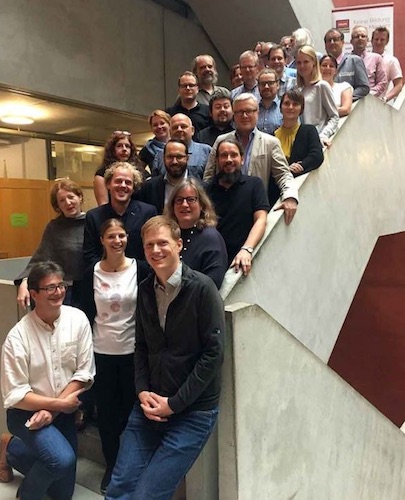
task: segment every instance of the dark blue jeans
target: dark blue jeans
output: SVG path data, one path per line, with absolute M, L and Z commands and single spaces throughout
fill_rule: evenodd
M 170 500 L 179 484 L 197 458 L 212 432 L 218 416 L 218 409 L 186 412 L 170 416 L 167 422 L 153 422 L 145 417 L 137 402 L 129 417 L 127 426 L 122 436 L 121 444 L 116 464 L 106 496 L 106 500 L 118 499 L 123 500 Z
M 8 409 L 7 414 L 7 422 L 9 431 L 15 436 L 11 441 L 7 449 L 7 462 L 15 469 L 25 476 L 19 491 L 21 500 L 42 500 L 46 493 L 54 500 L 68 500 L 72 498 L 75 484 L 77 445 L 77 435 L 74 420 L 74 415 L 61 414 L 56 417 L 52 424 L 41 429 L 32 431 L 25 427 L 26 421 L 32 416 L 34 412 L 15 409 Z

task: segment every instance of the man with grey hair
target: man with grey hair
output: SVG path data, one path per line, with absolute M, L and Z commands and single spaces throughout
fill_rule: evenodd
M 235 131 L 219 136 L 214 144 L 207 163 L 204 175 L 204 181 L 210 181 L 216 174 L 216 160 L 218 144 L 225 139 L 234 137 L 241 142 L 245 151 L 241 170 L 242 174 L 256 176 L 262 179 L 267 190 L 269 185 L 270 177 L 273 176 L 281 192 L 282 203 L 279 208 L 284 209 L 284 215 L 286 223 L 290 223 L 296 211 L 298 202 L 298 193 L 293 176 L 290 171 L 287 161 L 282 151 L 280 141 L 276 138 L 257 129 L 258 113 L 258 101 L 251 93 L 243 93 L 235 98 L 233 104 Z
M 240 55 L 239 60 L 240 68 L 242 76 L 243 84 L 236 88 L 231 91 L 232 99 L 243 93 L 250 93 L 254 95 L 257 100 L 260 100 L 260 95 L 258 87 L 257 77 L 259 72 L 259 59 L 258 54 L 254 51 L 249 50 L 244 52 Z
M 218 73 L 216 67 L 216 63 L 213 57 L 207 54 L 203 54 L 195 57 L 192 63 L 192 71 L 197 77 L 199 86 L 199 90 L 196 96 L 197 103 L 209 105 L 210 99 L 214 92 L 218 90 L 226 91 L 226 87 L 217 86 L 216 84 L 218 80 Z
M 196 141 L 202 143 L 212 146 L 219 135 L 230 132 L 235 129 L 232 124 L 233 117 L 232 104 L 232 100 L 230 92 L 226 89 L 222 90 L 219 87 L 212 95 L 209 104 L 210 114 L 213 124 L 199 132 L 196 137 Z

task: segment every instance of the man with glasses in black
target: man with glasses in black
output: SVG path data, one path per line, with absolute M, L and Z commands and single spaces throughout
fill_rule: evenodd
M 186 71 L 178 78 L 178 91 L 179 97 L 174 106 L 167 108 L 166 111 L 171 116 L 181 113 L 187 116 L 191 119 L 194 129 L 194 134 L 205 128 L 210 124 L 209 105 L 198 103 L 197 96 L 199 89 L 198 80 L 196 75 L 190 71 Z
M 145 182 L 137 195 L 137 199 L 155 206 L 158 215 L 162 215 L 164 207 L 170 196 L 174 187 L 193 174 L 188 171 L 187 165 L 189 156 L 188 149 L 186 142 L 180 139 L 170 139 L 165 146 L 163 152 L 163 159 L 166 172 Z
M 0 445 L 0 483 L 13 481 L 13 467 L 25 476 L 17 494 L 18 498 L 44 498 L 47 493 L 51 499 L 70 500 L 74 493 L 77 452 L 77 440 L 74 415 L 80 404 L 78 396 L 92 385 L 95 373 L 91 328 L 85 314 L 77 308 L 62 305 L 67 287 L 62 268 L 52 261 L 39 262 L 32 268 L 28 278 L 28 288 L 36 306 L 34 311 L 29 312 L 9 332 L 2 348 L 1 367 L 1 386 L 4 405 L 7 410 L 7 425 L 11 434 L 2 434 Z

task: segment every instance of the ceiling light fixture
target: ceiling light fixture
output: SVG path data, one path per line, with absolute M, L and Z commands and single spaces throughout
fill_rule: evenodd
M 34 121 L 31 117 L 19 115 L 5 115 L 0 118 L 2 122 L 9 124 L 16 125 L 29 125 L 33 123 L 34 123 Z

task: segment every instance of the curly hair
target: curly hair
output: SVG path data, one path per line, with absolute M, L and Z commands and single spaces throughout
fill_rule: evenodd
M 137 150 L 131 138 L 131 134 L 129 132 L 121 131 L 114 131 L 105 145 L 103 161 L 101 167 L 103 168 L 108 166 L 117 161 L 115 154 L 115 147 L 118 141 L 122 139 L 128 139 L 131 147 L 131 153 L 129 158 L 127 161 L 142 171 L 142 164 L 137 154 Z

